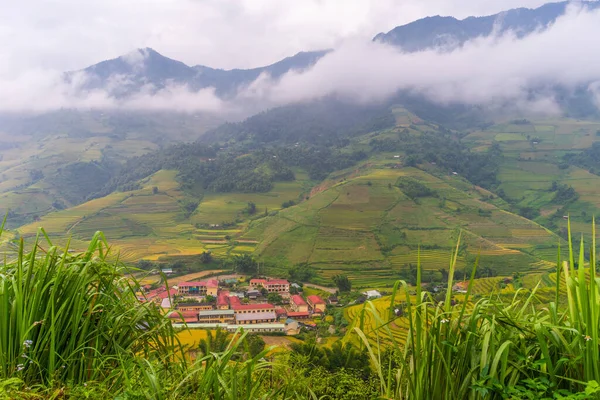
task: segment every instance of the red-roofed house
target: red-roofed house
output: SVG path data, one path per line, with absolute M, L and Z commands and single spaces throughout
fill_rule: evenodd
M 287 310 L 286 310 L 283 308 L 276 308 L 275 311 L 276 314 L 278 319 L 287 319 Z
M 167 291 L 164 287 L 162 287 L 151 291 L 146 294 L 146 298 L 150 301 L 152 301 L 158 304 L 160 304 L 161 303 L 163 299 L 176 296 L 178 293 L 177 289 L 172 288 Z
M 316 295 L 309 295 L 311 296 L 307 296 L 307 302 L 310 308 L 312 309 L 313 313 L 324 313 L 326 309 L 326 304 L 324 300 L 320 297 Z
M 229 309 L 229 292 L 222 292 L 218 294 L 217 301 L 217 309 L 221 310 L 225 310 Z
M 308 312 L 308 305 L 305 300 L 301 296 L 296 294 L 296 295 L 291 296 L 290 303 L 292 310 L 296 312 Z
M 287 312 L 288 318 L 297 319 L 308 319 L 310 316 L 309 312 Z
M 183 322 L 189 323 L 192 322 L 198 322 L 198 313 L 194 311 L 186 311 L 178 312 L 174 311 L 169 314 L 168 317 L 173 320 L 174 323 Z
M 214 279 L 211 279 L 206 281 L 192 282 L 183 282 L 178 285 L 178 295 L 191 295 L 206 296 L 210 295 L 213 296 L 217 296 L 218 286 L 218 281 Z
M 266 289 L 270 293 L 277 293 L 284 297 L 289 297 L 289 287 L 290 285 L 288 281 L 284 279 L 250 279 L 250 286 L 254 289 L 258 289 L 262 287 Z
M 228 299 L 230 307 L 231 308 L 238 306 L 242 304 L 239 298 L 234 296 L 229 296 Z

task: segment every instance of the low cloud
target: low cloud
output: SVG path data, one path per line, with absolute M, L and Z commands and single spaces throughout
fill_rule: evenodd
M 133 84 L 127 75 L 113 75 L 105 87 L 96 89 L 86 89 L 87 85 L 93 77 L 82 72 L 71 75 L 69 82 L 65 82 L 63 73 L 36 70 L 27 72 L 13 79 L 0 81 L 0 112 L 12 112 L 21 113 L 26 112 L 41 113 L 54 111 L 60 109 L 77 109 L 81 110 L 98 109 L 110 110 L 114 109 L 140 111 L 163 111 L 168 110 L 180 112 L 193 112 L 202 111 L 212 113 L 221 113 L 226 109 L 224 101 L 217 97 L 213 88 L 208 88 L 193 92 L 187 85 L 168 83 L 165 87 L 157 88 L 152 85 L 145 85 L 133 94 L 121 96 L 119 88 Z
M 462 103 L 485 106 L 492 109 L 509 105 L 514 108 L 540 113 L 559 113 L 560 108 L 553 96 L 553 87 L 560 86 L 570 90 L 585 84 L 600 108 L 600 53 L 595 51 L 597 39 L 600 35 L 600 10 L 591 11 L 573 6 L 548 29 L 538 31 L 521 40 L 511 34 L 474 39 L 454 51 L 429 50 L 415 53 L 405 53 L 391 46 L 370 41 L 348 40 L 305 72 L 290 72 L 275 80 L 265 74 L 239 90 L 234 99 L 224 100 L 216 95 L 213 87 L 194 92 L 185 85 L 170 83 L 159 89 L 148 84 L 132 95 L 115 95 L 119 88 L 131 84 L 127 75 L 114 76 L 103 89 L 83 89 L 92 77 L 82 73 L 74 75 L 69 83 L 65 83 L 60 73 L 40 70 L 27 71 L 9 80 L 0 80 L 0 110 L 44 112 L 63 108 L 93 109 L 169 110 L 185 112 L 202 111 L 227 115 L 255 112 L 262 108 L 334 95 L 362 103 L 385 100 L 402 90 L 423 95 L 430 100 L 442 104 Z M 135 51 L 124 57 L 126 61 L 135 66 L 143 65 L 145 54 Z
M 510 33 L 501 37 L 493 36 L 476 39 L 468 42 L 462 47 L 451 52 L 430 50 L 414 53 L 404 53 L 397 49 L 383 44 L 368 42 L 349 42 L 326 56 L 309 71 L 304 73 L 288 73 L 278 83 L 262 79 L 262 87 L 251 86 L 253 92 L 265 95 L 274 102 L 304 101 L 312 98 L 334 94 L 361 102 L 377 101 L 392 96 L 400 90 L 407 90 L 424 95 L 432 101 L 443 104 L 462 103 L 492 107 L 509 102 L 515 106 L 539 112 L 556 113 L 559 109 L 551 94 L 551 87 L 559 86 L 569 89 L 600 81 L 600 54 L 595 51 L 597 39 L 600 35 L 600 10 L 594 11 L 572 7 L 547 30 L 541 30 L 521 39 Z M 598 84 L 592 84 L 589 90 L 598 93 Z

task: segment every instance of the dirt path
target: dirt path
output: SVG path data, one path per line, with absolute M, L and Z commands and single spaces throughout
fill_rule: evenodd
M 201 278 L 207 275 L 209 275 L 217 273 L 223 272 L 226 270 L 207 270 L 209 271 L 204 271 L 193 273 L 172 278 L 167 278 L 169 285 L 176 285 L 182 282 L 189 281 L 195 279 Z
M 333 294 L 335 294 L 336 290 L 335 288 L 331 288 L 314 284 L 308 283 L 304 283 L 304 286 L 307 287 L 317 289 Z

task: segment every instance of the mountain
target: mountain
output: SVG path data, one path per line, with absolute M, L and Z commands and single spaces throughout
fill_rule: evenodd
M 263 73 L 267 73 L 273 78 L 277 78 L 291 70 L 303 70 L 311 66 L 330 50 L 307 52 L 302 52 L 267 66 L 250 69 L 235 69 L 229 70 L 217 69 L 201 65 L 189 66 L 179 61 L 171 59 L 162 55 L 150 48 L 135 50 L 127 54 L 114 59 L 103 61 L 79 71 L 66 73 L 66 81 L 73 81 L 81 72 L 86 75 L 87 80 L 83 88 L 88 90 L 101 88 L 109 91 L 112 95 L 123 96 L 136 92 L 149 85 L 155 90 L 161 89 L 169 84 L 186 85 L 194 91 L 209 87 L 215 88 L 216 94 L 222 97 L 227 97 L 236 93 L 237 89 L 254 81 Z
M 461 20 L 451 17 L 434 16 L 418 20 L 395 28 L 386 33 L 380 33 L 374 37 L 374 41 L 397 46 L 408 52 L 416 52 L 431 48 L 440 48 L 450 50 L 462 46 L 466 41 L 481 37 L 485 37 L 494 33 L 503 34 L 510 31 L 515 33 L 520 39 L 539 29 L 545 29 L 559 17 L 564 14 L 570 2 L 548 3 L 536 9 L 519 8 L 484 17 L 471 17 Z M 593 9 L 600 8 L 600 2 L 594 1 L 585 1 L 577 4 Z

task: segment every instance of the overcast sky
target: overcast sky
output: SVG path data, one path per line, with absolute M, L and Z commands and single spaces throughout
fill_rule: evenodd
M 5 0 L 0 7 L 0 76 L 8 77 L 21 74 L 26 70 L 50 70 L 59 71 L 80 69 L 105 59 L 113 58 L 137 48 L 150 47 L 165 55 L 191 65 L 200 64 L 224 68 L 244 68 L 265 65 L 300 51 L 335 47 L 343 40 L 355 37 L 371 37 L 378 33 L 426 16 L 437 15 L 450 15 L 460 18 L 472 15 L 485 15 L 516 7 L 536 7 L 548 2 L 543 0 L 25 0 L 13 1 Z

